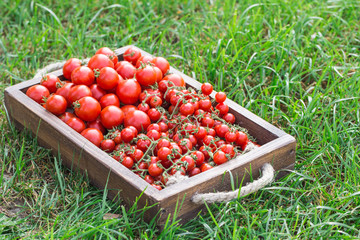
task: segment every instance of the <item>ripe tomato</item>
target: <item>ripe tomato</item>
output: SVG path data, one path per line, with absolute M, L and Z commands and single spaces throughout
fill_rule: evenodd
M 102 125 L 101 120 L 99 115 L 98 117 L 95 121 L 87 122 L 87 127 L 90 128 L 95 128 L 99 130 L 104 134 L 106 133 L 106 131 L 105 127 Z
M 75 117 L 71 117 L 73 118 L 68 119 L 68 121 L 66 121 L 66 124 L 70 126 L 72 128 L 79 133 L 81 133 L 84 129 L 85 131 L 86 126 L 84 122 L 79 118 Z
M 216 109 L 220 111 L 218 112 L 222 115 L 224 115 L 228 113 L 229 109 L 228 105 L 224 103 L 219 103 L 216 105 Z
M 195 162 L 194 160 L 191 156 L 185 155 L 187 156 L 183 156 L 181 159 L 182 163 L 183 161 L 185 166 L 186 171 L 188 171 L 188 172 L 192 170 L 192 168 L 193 170 L 195 166 Z
M 103 95 L 104 96 L 106 93 L 106 91 L 98 86 L 97 84 L 92 84 L 90 87 L 91 92 L 92 96 L 93 97 L 97 100 L 99 101 Z
M 164 80 L 166 80 L 173 83 L 173 85 L 170 82 L 169 84 L 170 86 L 176 85 L 174 86 L 185 87 L 185 82 L 183 78 L 178 74 L 168 74 L 170 75 L 166 75 L 163 79 Z
M 156 81 L 159 83 L 163 78 L 163 74 L 159 68 L 157 67 L 153 67 L 155 71 L 156 75 Z
M 123 141 L 123 142 L 127 143 L 131 142 L 134 138 L 135 137 L 135 133 L 129 128 L 124 128 L 121 132 L 121 137 Z
M 217 151 L 214 155 L 214 162 L 218 165 L 222 164 L 228 161 L 228 160 L 225 153 L 222 151 L 221 150 Z
M 41 80 L 40 84 L 44 86 L 48 89 L 50 93 L 55 93 L 57 89 L 57 85 L 61 83 L 60 79 L 56 76 L 53 74 L 49 74 L 45 76 L 44 76 Z
M 137 145 L 137 148 L 143 151 L 146 151 L 149 147 L 151 145 L 151 141 L 148 139 L 144 139 L 140 138 L 137 142 L 136 147 Z
M 115 142 L 113 140 L 109 139 L 106 139 L 101 142 L 101 146 L 100 146 L 102 150 L 109 153 L 113 151 L 115 147 Z
M 155 108 L 150 108 L 147 113 L 148 117 L 152 120 L 151 121 L 155 122 L 159 120 L 161 116 L 161 113 Z
M 145 175 L 144 180 L 150 184 L 153 184 L 154 182 L 154 178 L 153 177 L 149 175 Z
M 71 87 L 69 91 L 68 100 L 70 104 L 74 104 L 72 103 L 84 97 L 91 97 L 92 95 L 91 91 L 89 87 L 85 85 L 76 85 L 72 87 Z
M 149 170 L 149 174 L 154 177 L 159 176 L 163 173 L 164 170 L 160 167 L 159 167 L 157 163 L 152 163 L 151 165 L 150 163 L 148 170 Z
M 225 135 L 225 137 L 226 141 L 230 143 L 235 142 L 237 137 L 235 132 L 227 132 Z
M 236 119 L 235 118 L 235 117 L 232 113 L 228 113 L 224 115 L 223 118 L 226 122 L 233 124 L 234 124 Z
M 44 98 L 45 98 L 49 97 L 50 93 L 48 89 L 45 87 L 41 85 L 33 85 L 35 86 L 31 86 L 26 92 L 26 95 L 35 101 L 40 104 L 44 103 Z
M 210 110 L 212 105 L 210 100 L 208 99 L 203 99 L 199 101 L 199 108 L 206 112 Z
M 82 137 L 83 136 L 91 142 L 98 147 L 100 147 L 100 145 L 103 139 L 103 134 L 97 129 L 91 128 L 87 128 L 81 132 Z
M 132 169 L 132 168 L 134 164 L 134 162 L 132 158 L 128 156 L 125 156 L 122 160 L 121 162 L 126 168 L 131 169 Z
M 200 173 L 201 173 L 201 172 L 200 168 L 196 167 L 194 168 L 190 171 L 189 172 L 189 176 L 191 177 L 196 175 Z
M 59 116 L 59 120 L 60 118 L 63 122 L 67 123 L 66 122 L 71 118 L 76 116 L 74 114 L 69 112 L 66 112 L 62 114 Z
M 101 112 L 100 116 L 101 122 L 105 128 L 110 129 L 119 125 L 123 122 L 124 118 L 124 114 L 122 110 L 119 107 L 115 106 L 106 106 Z M 122 134 L 121 137 L 122 139 Z
M 60 87 L 59 87 L 55 93 L 62 96 L 66 99 L 68 103 L 68 107 L 72 106 L 71 105 L 71 104 L 68 99 L 69 94 L 70 90 L 73 86 L 76 86 L 73 83 L 69 82 L 67 83 L 66 83 Z
M 142 55 L 137 61 L 135 67 L 137 68 L 141 67 L 142 63 L 143 65 L 148 64 L 152 62 L 153 58 L 152 56 Z
M 212 168 L 214 168 L 208 163 L 203 163 L 200 167 L 201 172 L 204 172 L 211 169 Z
M 75 114 L 81 119 L 85 121 L 94 121 L 99 116 L 101 112 L 101 108 L 100 104 L 97 100 L 92 97 L 86 96 L 75 102 L 74 106 L 75 110 Z
M 194 134 L 194 136 L 198 139 L 203 139 L 207 134 L 207 132 L 205 128 L 201 126 L 199 126 Z
M 191 115 L 193 114 L 195 109 L 194 110 L 194 106 L 190 103 L 188 101 L 188 103 L 181 105 L 180 110 L 181 114 L 185 116 Z
M 223 92 L 218 92 L 215 94 L 215 98 L 216 102 L 221 103 L 225 101 L 226 99 L 226 94 Z
M 225 152 L 224 153 L 229 155 L 231 159 L 232 158 L 235 156 L 234 146 L 230 144 L 224 144 L 224 145 L 220 147 L 221 151 Z
M 197 150 L 198 151 L 196 151 L 192 153 L 191 154 L 192 157 L 195 161 L 196 166 L 200 167 L 205 160 L 205 157 L 203 153 L 202 152 Z
M 157 76 L 155 71 L 153 67 L 148 65 L 145 66 L 136 70 L 136 75 L 135 73 L 136 80 L 141 84 L 139 85 L 144 86 L 146 87 L 154 84 L 157 80 Z
M 246 133 L 240 131 L 236 133 L 236 144 L 241 147 L 243 151 L 244 151 L 247 144 L 249 140 L 247 135 L 246 134 Z
M 101 106 L 101 108 L 104 108 L 111 105 L 118 107 L 120 107 L 120 102 L 117 96 L 118 95 L 112 94 L 114 93 L 111 93 L 107 94 L 102 97 L 101 98 L 99 102 Z
M 135 77 L 136 69 L 133 65 L 128 62 L 124 61 L 122 61 L 116 69 L 116 71 L 122 78 L 127 79 L 131 79 Z
M 98 85 L 103 89 L 108 90 L 112 89 L 112 88 L 116 87 L 119 81 L 119 76 L 118 74 L 113 68 L 109 67 L 104 67 L 100 70 L 99 75 L 96 80 Z
M 156 140 L 155 141 L 159 139 L 160 139 L 161 135 L 159 131 L 158 133 L 158 131 L 153 129 L 154 130 L 149 130 L 146 135 L 152 140 Z
M 120 102 L 124 104 L 133 104 L 137 102 L 139 98 L 140 92 L 141 94 L 141 87 L 139 83 L 138 83 L 136 79 L 130 79 L 126 80 L 121 80 L 116 89 L 116 93 L 119 98 Z
M 209 83 L 203 83 L 201 87 L 201 90 L 204 95 L 208 95 L 207 96 L 211 94 L 213 90 L 213 86 Z
M 230 130 L 228 126 L 224 124 L 220 124 L 222 125 L 219 125 L 215 128 L 216 132 L 216 133 L 219 137 L 224 138 L 226 133 L 230 131 L 228 130 Z
M 122 112 L 123 111 L 125 117 L 129 112 L 133 111 L 138 110 L 136 106 L 132 105 L 125 105 L 121 107 Z
M 162 147 L 158 150 L 157 154 L 157 158 L 158 157 L 160 161 L 165 161 L 169 160 L 168 157 L 168 155 L 169 157 L 171 153 L 172 155 L 172 152 L 170 148 L 168 147 Z
M 163 101 L 162 100 L 159 96 L 152 96 L 150 99 L 150 106 L 153 108 L 157 107 L 162 105 Z
M 141 53 L 139 49 L 133 46 L 129 47 L 124 53 L 123 56 L 124 60 L 125 60 L 129 62 L 134 65 L 136 64 L 137 60 L 141 57 Z
M 95 76 L 93 70 L 88 67 L 84 66 L 82 66 L 75 68 L 72 72 L 71 77 L 71 81 L 76 85 L 84 85 L 89 86 L 94 83 L 95 79 Z
M 107 56 L 103 54 L 94 54 L 96 55 L 92 56 L 88 63 L 88 67 L 93 70 L 96 69 L 100 70 L 104 67 L 109 67 L 114 68 L 114 64 L 111 59 Z
M 67 106 L 67 102 L 65 98 L 63 96 L 54 94 L 47 98 L 45 105 L 45 108 L 49 111 L 55 115 L 59 115 L 64 113 L 66 110 Z
M 110 48 L 107 47 L 103 47 L 96 51 L 96 54 L 103 54 L 109 57 L 109 59 L 115 64 L 113 65 L 117 64 L 118 60 L 118 57 L 116 55 Z
M 170 68 L 170 64 L 169 63 L 165 58 L 161 57 L 155 57 L 152 61 L 152 62 L 156 67 L 160 69 L 163 75 L 164 75 L 168 72 Z
M 139 104 L 137 108 L 138 108 L 138 110 L 142 111 L 146 113 L 147 113 L 150 108 L 150 106 L 146 103 L 143 102 Z
M 72 71 L 76 68 L 81 66 L 81 61 L 79 59 L 75 58 L 69 58 L 71 59 L 67 60 L 63 67 L 63 74 L 66 79 L 70 80 L 71 78 Z
M 133 111 L 132 111 L 127 114 L 124 119 L 124 126 L 126 127 L 130 126 L 134 126 L 139 132 L 143 130 L 147 129 L 151 122 L 149 116 L 145 113 L 141 111 L 137 110 Z
M 208 127 L 211 128 L 214 126 L 214 120 L 212 118 L 208 117 L 204 117 L 201 122 L 202 126 Z

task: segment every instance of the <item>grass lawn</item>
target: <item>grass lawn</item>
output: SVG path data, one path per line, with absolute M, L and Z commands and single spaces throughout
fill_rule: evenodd
M 142 210 L 134 206 L 130 209 L 106 199 L 103 192 L 91 186 L 85 177 L 71 172 L 59 164 L 60 159 L 51 155 L 49 151 L 40 147 L 28 133 L 15 131 L 7 122 L 4 104 L 0 106 L 0 221 L 0 235 L 3 239 L 26 238 L 137 239 L 240 239 L 255 239 L 298 238 L 303 239 L 360 238 L 360 84 L 359 77 L 360 49 L 359 14 L 360 2 L 353 0 L 296 0 L 246 0 L 237 2 L 233 0 L 185 1 L 162 0 L 132 1 L 70 1 L 6 1 L 0 1 L 0 99 L 3 104 L 3 92 L 6 87 L 32 78 L 38 69 L 52 62 L 73 57 L 84 58 L 90 56 L 100 47 L 107 46 L 114 49 L 129 44 L 134 44 L 153 54 L 166 57 L 171 64 L 201 82 L 212 82 L 217 90 L 226 91 L 231 99 L 297 138 L 297 153 L 295 170 L 286 177 L 273 183 L 259 192 L 228 203 L 211 205 L 208 210 L 184 225 L 171 221 L 163 231 L 156 228 L 154 222 L 146 223 L 141 218 Z M 106 213 L 118 214 L 119 218 L 103 219 Z

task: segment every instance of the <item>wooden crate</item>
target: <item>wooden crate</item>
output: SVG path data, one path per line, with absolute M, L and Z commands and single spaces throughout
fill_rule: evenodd
M 111 199 L 118 196 L 126 203 L 130 205 L 143 193 L 137 202 L 140 207 L 152 205 L 156 205 L 145 212 L 145 220 L 150 220 L 158 213 L 158 224 L 162 226 L 169 214 L 173 214 L 178 201 L 183 202 L 182 206 L 177 213 L 178 218 L 185 222 L 197 215 L 204 205 L 193 204 L 190 199 L 196 192 L 203 193 L 231 190 L 230 175 L 227 170 L 231 171 L 233 177 L 245 183 L 250 180 L 250 173 L 254 179 L 259 178 L 259 170 L 264 163 L 271 163 L 275 170 L 294 169 L 296 142 L 294 138 L 227 98 L 226 102 L 230 108 L 230 112 L 234 114 L 239 125 L 248 129 L 249 134 L 255 137 L 262 146 L 212 169 L 166 188 L 160 191 L 156 189 L 87 140 L 37 103 L 26 96 L 25 92 L 31 86 L 39 83 L 41 79 L 37 78 L 6 88 L 5 93 L 5 105 L 11 121 L 20 129 L 26 128 L 32 131 L 37 137 L 39 144 L 52 150 L 55 155 L 61 153 L 62 162 L 71 169 L 78 169 L 87 174 L 91 182 L 96 186 L 103 189 L 106 185 L 109 190 L 108 194 Z M 171 67 L 170 71 L 181 75 L 189 86 L 199 90 L 202 84 Z M 129 46 L 114 51 L 122 61 L 122 55 Z M 51 72 L 63 80 L 62 70 Z M 284 175 L 288 171 L 283 171 L 277 176 Z M 148 52 L 142 51 L 142 55 L 150 55 Z

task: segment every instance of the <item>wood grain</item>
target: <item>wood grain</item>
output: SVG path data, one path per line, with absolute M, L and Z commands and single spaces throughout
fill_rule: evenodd
M 178 201 L 183 201 L 182 206 L 178 212 L 178 217 L 185 221 L 194 218 L 204 205 L 196 205 L 189 200 L 195 192 L 203 193 L 217 191 L 227 191 L 231 189 L 229 170 L 238 182 L 236 186 L 240 186 L 241 181 L 246 182 L 259 176 L 259 170 L 264 163 L 271 163 L 275 170 L 290 169 L 294 168 L 296 142 L 294 138 L 227 98 L 226 102 L 230 108 L 230 112 L 234 114 L 238 124 L 248 129 L 249 133 L 263 146 L 217 167 L 159 191 L 109 156 L 53 115 L 25 95 L 27 88 L 40 82 L 40 77 L 10 87 L 5 90 L 5 104 L 11 119 L 19 129 L 26 128 L 32 131 L 41 145 L 51 149 L 56 157 L 60 151 L 63 163 L 71 169 L 78 169 L 87 175 L 92 183 L 97 187 L 109 189 L 108 195 L 111 199 L 119 196 L 127 205 L 131 205 L 136 201 L 139 207 L 157 204 L 145 213 L 145 219 L 149 221 L 161 210 L 158 220 L 160 227 L 165 221 L 169 214 L 173 215 Z M 199 90 L 202 84 L 172 67 L 171 72 L 180 74 L 185 80 L 187 85 Z M 122 55 L 129 46 L 114 50 L 121 61 Z M 52 73 L 62 78 L 62 69 Z M 151 55 L 146 52 L 141 50 L 143 55 Z M 286 171 L 282 171 L 279 177 L 283 176 Z M 136 199 L 142 194 L 141 199 Z M 215 92 L 210 96 L 214 97 Z

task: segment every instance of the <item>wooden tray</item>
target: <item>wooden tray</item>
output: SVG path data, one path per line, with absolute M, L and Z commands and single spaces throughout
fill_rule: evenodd
M 296 140 L 292 137 L 229 99 L 225 100 L 230 108 L 230 112 L 234 114 L 239 125 L 248 129 L 249 133 L 256 138 L 261 147 L 238 157 L 226 163 L 159 191 L 84 138 L 54 115 L 47 111 L 37 103 L 26 96 L 25 92 L 31 85 L 40 84 L 40 77 L 5 88 L 5 104 L 10 119 L 18 129 L 28 128 L 36 135 L 40 145 L 52 149 L 54 155 L 61 153 L 62 162 L 71 169 L 78 169 L 87 174 L 91 182 L 96 186 L 103 189 L 107 185 L 109 198 L 119 196 L 126 204 L 131 205 L 141 195 L 137 202 L 140 207 L 156 205 L 145 212 L 145 220 L 149 221 L 157 214 L 159 226 L 163 225 L 169 214 L 173 214 L 178 201 L 183 204 L 177 212 L 177 217 L 186 221 L 196 216 L 204 205 L 197 205 L 190 201 L 191 197 L 197 192 L 202 193 L 231 190 L 230 174 L 226 170 L 231 171 L 233 177 L 237 179 L 238 183 L 250 181 L 250 175 L 255 179 L 259 177 L 259 170 L 264 163 L 271 163 L 275 170 L 294 169 Z M 199 90 L 202 84 L 171 67 L 170 72 L 181 74 L 188 86 Z M 115 51 L 121 61 L 126 49 L 131 46 L 126 46 Z M 62 70 L 51 72 L 63 80 Z M 151 55 L 145 51 L 141 51 L 143 55 Z M 278 177 L 284 175 L 288 171 L 283 171 Z M 214 93 L 210 96 L 214 97 Z

